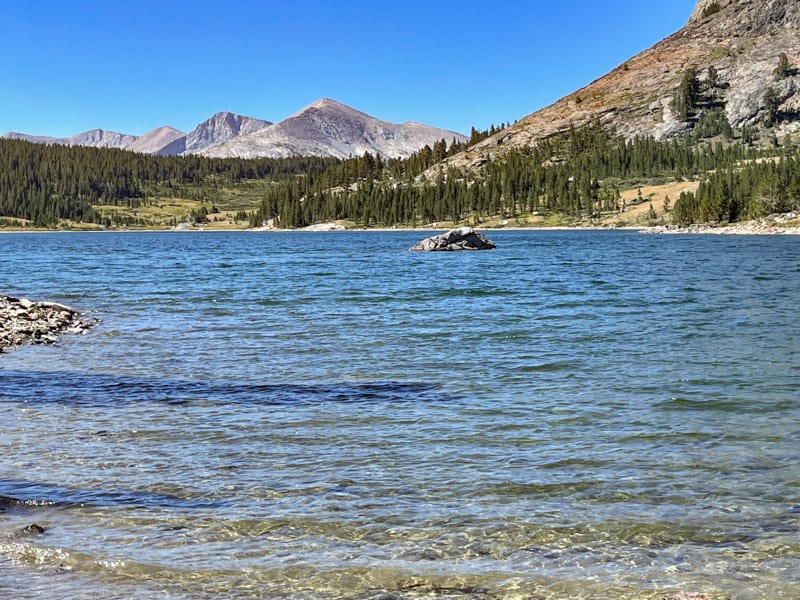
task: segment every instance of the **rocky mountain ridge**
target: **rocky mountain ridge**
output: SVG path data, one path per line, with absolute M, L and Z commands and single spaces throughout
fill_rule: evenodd
M 53 144 L 57 144 L 71 146 L 86 146 L 108 148 L 124 148 L 132 144 L 137 140 L 137 136 L 98 129 L 92 129 L 69 137 L 63 138 L 31 135 L 15 132 L 8 132 L 1 137 L 8 139 L 15 139 L 28 141 L 36 143 Z
M 462 142 L 467 138 L 457 133 L 411 122 L 400 124 L 389 123 L 330 99 L 323 98 L 280 122 L 251 134 L 236 137 L 227 142 L 205 150 L 202 154 L 214 157 L 235 157 L 252 158 L 263 156 L 278 158 L 299 155 L 323 155 L 344 158 L 351 156 L 360 156 L 367 152 L 387 157 L 406 157 L 423 147 L 444 139 L 449 143 L 455 140 Z
M 683 119 L 676 109 L 675 97 L 687 72 L 695 69 L 699 85 L 713 93 L 714 105 L 723 111 L 732 127 L 762 127 L 769 118 L 769 131 L 780 136 L 800 130 L 800 3 L 796 0 L 699 0 L 686 25 L 677 32 L 630 59 L 604 76 L 549 106 L 522 118 L 513 125 L 448 160 L 448 164 L 460 167 L 476 168 L 507 149 L 532 145 L 541 140 L 591 122 L 598 122 L 626 137 L 647 136 L 664 139 L 687 132 L 697 120 L 700 109 Z M 785 68 L 777 72 L 782 60 Z
M 362 155 L 368 152 L 386 157 L 401 158 L 409 156 L 426 145 L 431 146 L 444 138 L 450 144 L 454 139 L 462 143 L 467 138 L 458 133 L 412 122 L 396 124 L 386 122 L 338 102 L 326 98 L 317 101 L 300 111 L 278 123 L 227 112 L 218 112 L 187 134 L 169 126 L 160 127 L 139 137 L 96 129 L 65 138 L 37 136 L 14 132 L 5 133 L 2 137 L 8 139 L 19 139 L 37 143 L 116 148 L 165 156 L 189 154 L 200 154 L 213 157 L 257 158 L 262 157 L 279 158 L 300 155 L 329 156 L 343 158 Z

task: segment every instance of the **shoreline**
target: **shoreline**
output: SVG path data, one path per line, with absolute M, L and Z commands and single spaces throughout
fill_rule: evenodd
M 629 225 L 618 227 L 610 225 L 596 225 L 576 226 L 566 225 L 544 226 L 493 226 L 469 225 L 476 231 L 612 231 L 635 231 L 646 234 L 723 235 L 800 235 L 800 213 L 794 212 L 782 214 L 772 215 L 760 219 L 725 225 L 707 224 L 693 224 L 688 226 L 668 225 Z M 328 222 L 292 229 L 282 229 L 270 227 L 214 228 L 216 227 L 166 228 L 101 229 L 61 229 L 0 228 L 0 234 L 39 233 L 188 233 L 241 232 L 254 233 L 283 233 L 290 232 L 313 233 L 374 232 L 432 232 L 445 231 L 460 227 L 456 225 L 405 227 L 348 227 L 336 222 Z

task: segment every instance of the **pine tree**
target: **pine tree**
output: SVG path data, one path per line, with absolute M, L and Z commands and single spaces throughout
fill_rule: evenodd
M 673 97 L 673 109 L 681 121 L 686 121 L 696 108 L 700 90 L 700 85 L 696 68 L 692 67 L 685 71 L 680 84 Z
M 781 53 L 779 57 L 779 61 L 777 66 L 774 72 L 776 78 L 781 79 L 788 77 L 791 73 L 791 66 L 788 55 L 785 53 Z
M 764 124 L 768 127 L 773 126 L 778 121 L 780 100 L 776 91 L 773 87 L 770 86 L 766 89 L 763 101 L 764 107 L 766 111 L 764 119 Z

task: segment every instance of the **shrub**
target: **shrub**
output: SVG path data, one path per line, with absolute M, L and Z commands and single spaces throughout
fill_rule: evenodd
M 710 4 L 703 9 L 701 16 L 704 19 L 720 11 L 721 7 L 719 3 L 715 1 Z

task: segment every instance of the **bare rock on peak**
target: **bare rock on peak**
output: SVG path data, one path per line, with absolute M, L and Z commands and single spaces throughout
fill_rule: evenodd
M 128 145 L 126 149 L 136 152 L 169 156 L 181 154 L 185 149 L 186 134 L 183 132 L 168 126 L 162 126 L 140 136 L 132 143 Z
M 68 137 L 58 137 L 31 135 L 14 132 L 8 132 L 1 137 L 8 139 L 14 139 L 27 141 L 35 143 L 64 145 L 71 146 L 83 146 L 109 148 L 123 148 L 136 141 L 136 136 L 98 129 L 93 129 Z
M 195 153 L 200 153 L 210 148 L 217 146 L 237 137 L 250 134 L 269 126 L 272 122 L 227 112 L 218 112 L 210 118 L 197 126 L 187 135 L 185 152 L 190 154 Z
M 454 140 L 465 141 L 465 137 L 455 132 L 439 129 L 416 123 L 395 124 L 383 121 L 334 100 L 322 98 L 284 120 L 250 135 L 241 136 L 202 153 L 213 157 L 285 157 L 305 155 L 328 156 L 343 158 L 362 155 L 367 152 L 388 157 L 406 157 L 422 148 L 444 139 L 449 143 Z
M 7 132 L 2 135 L 2 139 L 19 140 L 35 143 L 50 144 L 57 144 L 61 138 L 49 136 L 32 135 L 18 132 Z
M 124 148 L 136 141 L 136 136 L 99 129 L 93 129 L 65 139 L 63 144 L 73 146 L 83 146 L 109 148 Z

